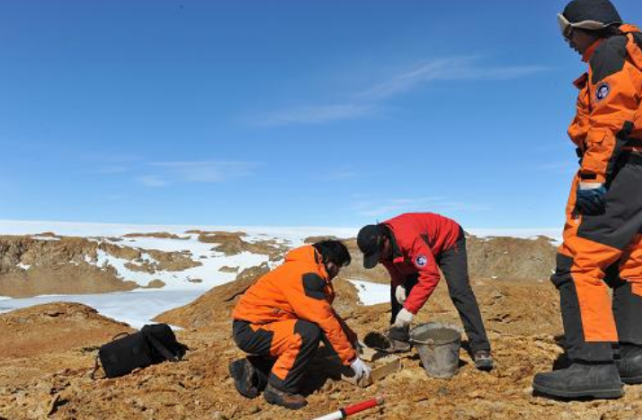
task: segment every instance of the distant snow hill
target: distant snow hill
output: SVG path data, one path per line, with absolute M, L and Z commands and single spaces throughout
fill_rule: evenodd
M 288 227 L 170 226 L 101 224 L 56 222 L 0 221 L 0 297 L 0 312 L 50 301 L 78 301 L 94 307 L 103 313 L 136 326 L 141 325 L 159 313 L 187 303 L 214 287 L 233 281 L 243 270 L 266 263 L 271 267 L 278 265 L 288 250 L 308 242 L 328 237 L 345 239 L 353 257 L 353 263 L 343 273 L 343 277 L 354 280 L 364 304 L 377 303 L 388 296 L 386 290 L 379 285 L 358 283 L 363 280 L 387 283 L 383 269 L 365 271 L 362 267 L 362 260 L 354 239 L 359 228 Z M 469 237 L 469 254 L 472 275 L 482 277 L 514 277 L 539 278 L 549 274 L 553 252 L 552 240 L 537 235 L 549 235 L 554 239 L 557 232 L 545 229 L 513 230 L 476 230 L 471 231 L 485 238 Z M 523 258 L 514 258 L 516 250 L 522 250 Z M 495 238 L 495 236 L 511 236 L 524 239 Z

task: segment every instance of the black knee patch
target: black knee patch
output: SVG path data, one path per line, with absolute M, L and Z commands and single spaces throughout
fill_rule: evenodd
M 571 269 L 573 262 L 573 258 L 566 256 L 562 254 L 558 253 L 556 259 L 556 269 L 554 274 L 550 278 L 551 281 L 558 289 L 563 286 L 563 285 L 573 281 L 571 274 Z

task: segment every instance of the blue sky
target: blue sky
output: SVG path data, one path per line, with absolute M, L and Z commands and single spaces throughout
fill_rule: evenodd
M 453 217 L 469 228 L 561 227 L 570 180 L 578 164 L 565 131 L 573 115 L 576 92 L 571 82 L 584 71 L 582 62 L 560 37 L 555 14 L 565 6 L 563 1 L 327 1 L 20 1 L 0 2 L 0 195 L 0 219 L 176 224 L 358 226 L 408 211 L 434 211 Z M 640 0 L 622 0 L 615 2 L 626 22 L 642 23 Z

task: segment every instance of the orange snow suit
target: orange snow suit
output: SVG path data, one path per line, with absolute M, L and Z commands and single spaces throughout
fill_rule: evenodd
M 579 171 L 574 178 L 566 210 L 566 222 L 563 236 L 564 240 L 558 251 L 557 270 L 551 279 L 561 292 L 561 306 L 568 352 L 571 359 L 590 361 L 612 361 L 611 343 L 616 342 L 642 344 L 642 153 L 642 33 L 633 25 L 624 25 L 620 28 L 625 35 L 618 35 L 596 42 L 586 53 L 583 59 L 589 63 L 589 71 L 574 83 L 580 90 L 577 105 L 577 113 L 569 129 L 569 136 L 578 148 L 578 154 L 581 158 Z M 607 189 L 605 213 L 598 215 L 581 215 L 576 209 L 576 195 L 580 182 L 603 183 Z M 608 295 L 608 286 L 613 287 L 613 299 Z
M 293 250 L 287 254 L 283 264 L 262 277 L 244 293 L 233 312 L 234 324 L 234 338 L 240 348 L 248 353 L 259 354 L 277 358 L 268 381 L 278 388 L 291 392 L 297 392 L 300 380 L 305 372 L 305 367 L 317 349 L 322 335 L 326 337 L 329 343 L 345 365 L 349 365 L 357 356 L 346 334 L 353 334 L 347 327 L 331 306 L 335 296 L 334 290 L 319 254 L 313 246 L 305 246 Z

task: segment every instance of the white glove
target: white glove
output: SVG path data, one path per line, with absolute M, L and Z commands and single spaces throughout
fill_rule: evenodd
M 357 382 L 363 378 L 369 378 L 371 374 L 371 368 L 358 357 L 351 363 L 350 367 L 354 371 Z
M 400 285 L 396 287 L 395 292 L 395 296 L 398 303 L 402 305 L 406 301 L 407 297 L 406 288 Z
M 394 326 L 398 328 L 403 328 L 409 325 L 412 321 L 414 317 L 414 315 L 404 308 L 402 308 L 400 312 L 398 314 L 395 321 Z

